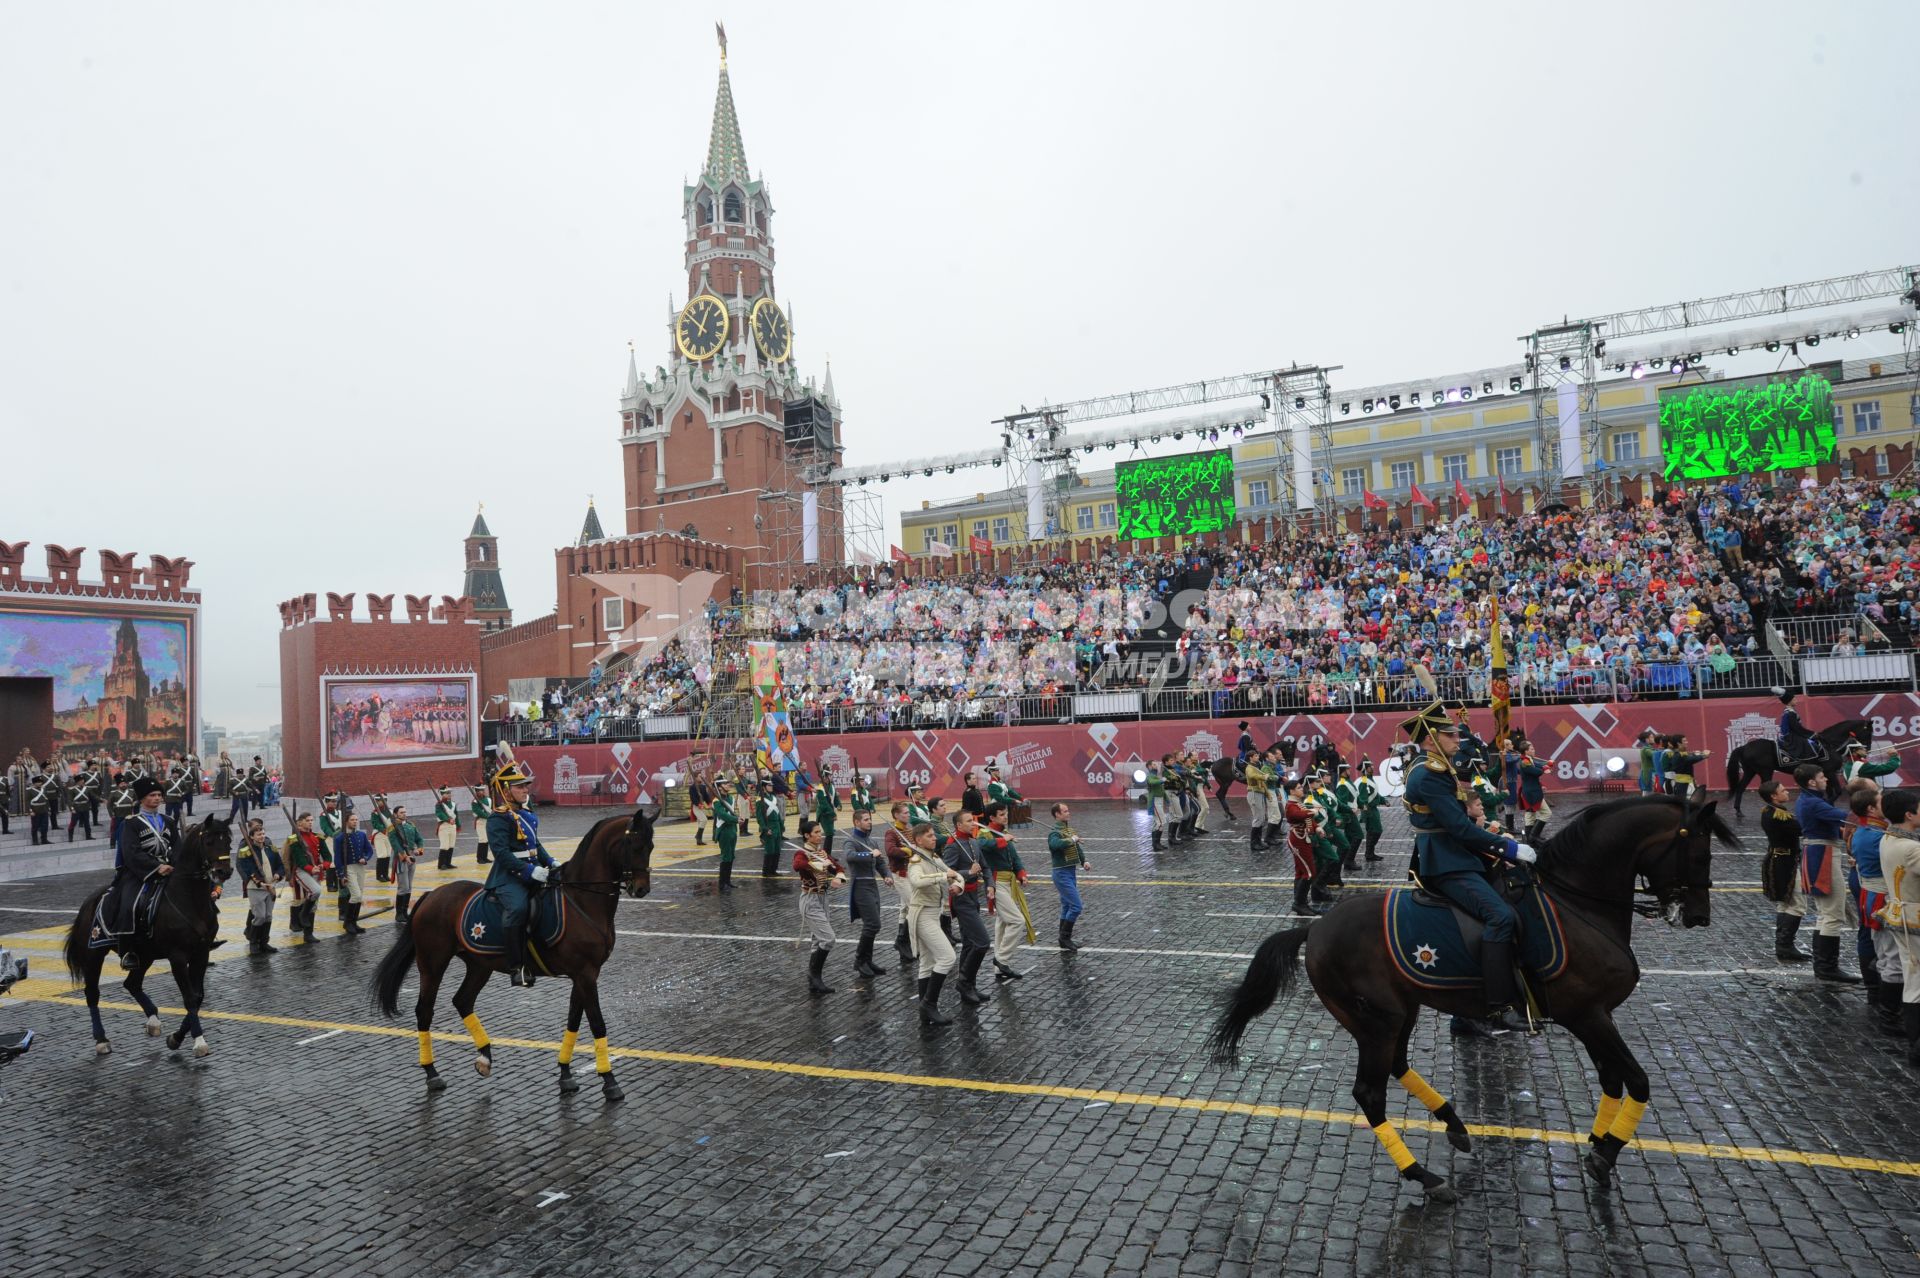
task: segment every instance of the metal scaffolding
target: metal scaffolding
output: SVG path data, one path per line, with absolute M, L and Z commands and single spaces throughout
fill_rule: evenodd
M 1597 407 L 1596 324 L 1589 320 L 1539 329 L 1525 339 L 1528 344 L 1527 364 L 1537 433 L 1537 468 L 1541 477 L 1544 502 L 1558 501 L 1568 470 L 1568 459 L 1562 456 L 1561 418 L 1568 411 L 1578 414 L 1580 455 L 1573 459 L 1572 475 L 1585 475 L 1599 445 L 1600 435 Z M 1563 387 L 1574 388 L 1568 404 L 1561 405 Z M 1554 411 L 1550 416 L 1547 410 L 1550 402 Z

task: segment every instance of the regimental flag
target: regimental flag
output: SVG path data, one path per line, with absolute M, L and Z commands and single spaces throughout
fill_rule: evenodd
M 890 545 L 890 559 L 897 562 L 909 562 L 910 556 L 897 545 Z
M 777 656 L 777 645 L 771 641 L 752 640 L 747 643 L 751 685 L 759 695 L 765 697 L 772 696 L 778 691 L 781 682 Z
M 1473 504 L 1472 498 L 1461 479 L 1457 478 L 1454 481 L 1454 495 L 1456 500 L 1462 507 L 1471 508 Z
M 977 535 L 970 535 L 968 543 L 970 552 L 976 554 L 986 554 L 991 553 L 992 545 L 988 539 Z
M 1437 513 L 1437 504 L 1420 490 L 1417 484 L 1410 484 L 1410 499 L 1413 504 L 1425 507 Z
M 954 553 L 954 546 L 938 540 L 927 542 L 927 550 L 929 554 L 944 557 L 952 557 Z
M 1363 487 L 1362 492 L 1362 505 L 1364 509 L 1387 509 L 1390 505 L 1384 498 Z
M 1500 473 L 1497 477 L 1498 489 L 1498 500 L 1501 513 L 1505 514 L 1507 510 L 1508 494 L 1504 484 L 1504 474 Z
M 1501 629 L 1501 602 L 1497 589 L 1492 600 L 1492 614 L 1490 628 L 1490 652 L 1491 672 L 1489 693 L 1493 724 L 1493 741 L 1497 743 L 1506 738 L 1510 730 L 1510 687 Z

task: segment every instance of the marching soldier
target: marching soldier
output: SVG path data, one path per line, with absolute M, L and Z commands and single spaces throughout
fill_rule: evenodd
M 1024 801 L 1023 796 L 1002 780 L 1000 767 L 990 762 L 987 767 L 988 784 L 986 794 L 986 806 L 990 809 L 995 803 L 1010 808 L 1011 804 Z
M 952 915 L 962 941 L 958 987 L 961 1001 L 968 1005 L 979 1005 L 991 1000 L 977 988 L 977 974 L 986 956 L 992 949 L 992 939 L 986 924 L 983 903 L 986 893 L 985 868 L 976 846 L 977 824 L 972 814 L 962 813 L 956 820 L 954 837 L 947 842 L 942 855 L 946 865 L 962 877 L 962 885 L 951 901 Z
M 1868 762 L 1869 751 L 1867 745 L 1855 739 L 1850 739 L 1846 748 L 1846 762 L 1842 765 L 1841 772 L 1843 786 L 1849 786 L 1857 780 L 1872 780 L 1895 773 L 1899 766 L 1898 753 L 1890 747 L 1881 763 Z
M 437 869 L 452 870 L 458 835 L 458 816 L 449 787 L 441 786 L 436 792 L 435 820 L 438 852 Z
M 186 762 L 186 769 L 189 781 L 189 785 L 185 801 L 185 814 L 190 818 L 194 813 L 194 800 L 202 785 L 204 774 L 200 760 L 196 754 L 189 753 Z
M 1469 792 L 1452 766 L 1459 730 L 1439 700 L 1400 725 L 1412 741 L 1426 751 L 1408 773 L 1405 802 L 1415 834 L 1415 865 L 1422 885 L 1450 900 L 1486 925 L 1482 940 L 1483 983 L 1488 1012 L 1485 1025 L 1493 1031 L 1525 1031 L 1528 1027 L 1513 1016 L 1517 994 L 1512 965 L 1518 915 L 1486 877 L 1488 870 L 1502 863 L 1533 863 L 1538 856 L 1530 846 L 1488 831 L 1469 817 L 1464 799 Z
M 907 821 L 909 805 L 903 800 L 891 804 L 889 824 L 884 833 L 883 847 L 890 877 L 900 898 L 901 914 L 894 945 L 903 965 L 913 962 L 915 955 L 912 940 L 912 925 L 909 915 L 915 900 L 908 873 L 913 847 L 912 830 Z
M 256 956 L 275 953 L 278 949 L 269 943 L 274 903 L 281 883 L 285 880 L 284 864 L 267 837 L 263 821 L 250 821 L 244 842 L 238 854 L 236 863 L 249 907 L 248 919 L 243 932 L 249 943 L 249 955 Z
M 341 821 L 340 830 L 334 841 L 332 859 L 335 867 L 339 893 L 338 908 L 345 935 L 356 938 L 367 930 L 359 926 L 358 919 L 364 906 L 366 873 L 374 857 L 373 845 L 368 835 L 360 828 L 358 815 L 349 811 Z
M 1385 802 L 1373 773 L 1372 760 L 1362 757 L 1361 774 L 1356 784 L 1357 796 L 1363 822 L 1365 838 L 1364 860 L 1367 865 L 1375 865 L 1383 859 L 1377 854 L 1376 847 L 1383 834 L 1383 823 L 1380 811 Z
M 1281 780 L 1280 812 L 1286 826 L 1286 844 L 1291 857 L 1294 880 L 1291 913 L 1297 917 L 1310 917 L 1321 913 L 1309 896 L 1316 890 L 1317 865 L 1313 839 L 1314 827 L 1313 813 L 1300 800 L 1301 783 L 1294 776 L 1286 775 Z
M 918 784 L 910 784 L 906 790 L 908 807 L 906 822 L 909 829 L 925 824 L 931 824 L 931 810 L 926 801 L 923 787 Z
M 778 864 L 784 840 L 785 802 L 774 790 L 771 780 L 763 780 L 760 784 L 760 795 L 754 813 L 759 829 L 763 852 L 762 876 L 767 878 L 776 877 L 778 873 Z
M 82 774 L 71 777 L 64 788 L 66 805 L 69 813 L 66 830 L 68 843 L 73 842 L 76 825 L 82 830 L 82 837 L 89 841 L 92 837 L 91 808 Z
M 489 795 L 469 786 L 471 799 L 469 810 L 474 823 L 474 830 L 477 842 L 476 855 L 476 864 L 488 864 L 490 859 L 487 828 L 492 814 L 492 804 Z
M 305 812 L 296 817 L 293 831 L 284 845 L 282 859 L 293 896 L 289 925 L 301 933 L 303 941 L 314 942 L 314 915 L 328 875 L 327 847 L 315 831 L 313 813 Z
M 1792 807 L 1793 794 L 1783 781 L 1769 777 L 1758 789 L 1763 805 L 1761 823 L 1768 845 L 1761 880 L 1762 893 L 1775 905 L 1775 958 L 1783 962 L 1807 962 L 1812 956 L 1797 946 L 1796 937 L 1806 911 L 1806 900 L 1800 890 L 1798 873 L 1802 832 Z
M 532 778 L 504 744 L 498 747 L 500 763 L 488 783 L 493 812 L 487 823 L 488 846 L 493 855 L 493 866 L 485 885 L 500 903 L 509 966 L 514 986 L 531 987 L 535 979 L 528 963 L 525 932 L 529 920 L 532 889 L 547 882 L 554 864 L 538 838 L 538 818 L 530 806 Z
M 175 766 L 166 784 L 164 794 L 165 806 L 168 817 L 178 823 L 182 818 L 189 792 L 189 782 L 185 769 Z
M 1338 780 L 1332 790 L 1336 821 L 1342 846 L 1342 871 L 1357 870 L 1357 856 L 1362 840 L 1362 826 L 1359 804 L 1359 792 L 1352 775 L 1353 770 L 1350 764 L 1342 762 L 1338 764 Z
M 1667 752 L 1665 758 L 1666 775 L 1669 783 L 1668 792 L 1685 800 L 1690 798 L 1696 787 L 1695 771 L 1709 756 L 1709 752 L 1696 752 L 1689 749 L 1685 732 L 1667 737 Z M 1523 811 L 1527 808 L 1523 801 L 1521 806 Z
M 416 865 L 424 845 L 424 840 L 416 825 L 408 817 L 406 808 L 402 805 L 394 808 L 389 834 L 395 889 L 394 915 L 396 924 L 405 925 L 410 920 L 410 904 Z
M 737 811 L 737 802 L 732 781 L 723 776 L 716 783 L 717 794 L 712 804 L 711 813 L 714 824 L 715 841 L 720 853 L 718 877 L 718 891 L 731 891 L 731 879 L 736 853 L 739 830 L 739 817 Z
M 706 828 L 710 815 L 715 789 L 704 770 L 698 770 L 693 773 L 688 786 L 689 812 L 691 822 L 695 825 L 696 846 L 704 846 L 706 841 Z
M 1800 763 L 1793 774 L 1800 789 L 1795 801 L 1794 815 L 1802 830 L 1801 891 L 1812 902 L 1816 918 L 1816 932 L 1812 944 L 1814 978 L 1841 984 L 1859 984 L 1861 979 L 1839 968 L 1840 938 L 1849 933 L 1849 898 L 1841 866 L 1845 853 L 1845 827 L 1851 820 L 1850 813 L 1828 801 L 1825 769 L 1817 762 Z
M 10 772 L 0 770 L 0 835 L 10 833 L 10 810 L 12 798 L 12 785 Z
M 384 883 L 389 882 L 392 855 L 391 832 L 393 825 L 393 815 L 389 809 L 387 796 L 383 793 L 377 793 L 370 796 L 372 809 L 368 819 L 368 827 L 375 853 L 375 869 L 377 881 Z
M 906 845 L 907 868 L 900 877 L 909 885 L 905 924 L 909 937 L 908 959 L 918 958 L 918 988 L 921 1024 L 935 1026 L 951 1024 L 951 1019 L 939 1011 L 938 1002 L 945 981 L 956 962 L 954 948 L 939 923 L 952 896 L 963 887 L 963 878 L 943 861 L 936 850 L 937 834 L 930 824 L 922 823 L 913 827 Z M 905 804 L 895 804 L 895 812 L 901 812 Z
M 835 790 L 830 769 L 823 768 L 821 782 L 815 792 L 815 804 L 814 819 L 822 830 L 824 846 L 830 856 L 834 849 L 836 807 Z
M 1027 874 L 1014 842 L 1007 834 L 1008 809 L 996 803 L 988 806 L 986 828 L 977 835 L 976 844 L 980 857 L 988 872 L 990 910 L 994 915 L 994 945 L 995 979 L 1000 982 L 1021 979 L 1027 974 L 1012 965 L 1019 946 L 1035 939 L 1030 912 L 1024 892 Z
M 873 813 L 877 810 L 872 794 L 868 775 L 856 771 L 849 798 L 850 809 L 855 813 L 862 811 Z
M 1519 841 L 1536 846 L 1553 814 L 1542 784 L 1545 766 L 1534 757 L 1531 745 L 1524 736 L 1516 733 L 1511 739 L 1515 757 L 1515 806 L 1526 821 Z M 1687 784 L 1691 786 L 1691 770 L 1689 765 L 1686 778 Z M 1678 739 L 1684 743 L 1684 736 Z
M 28 782 L 27 796 L 31 819 L 31 845 L 49 844 L 52 814 L 57 798 L 57 781 L 52 774 L 40 771 L 36 762 L 33 775 Z
M 91 840 L 93 827 L 98 824 L 98 810 L 104 782 L 98 764 L 90 759 L 84 763 L 80 772 L 75 778 L 74 806 L 84 811 L 76 811 L 75 815 L 84 817 L 81 823 L 86 829 L 85 838 Z M 69 820 L 69 834 L 71 839 L 73 820 Z
M 1267 798 L 1272 776 L 1261 753 L 1251 747 L 1251 737 L 1243 733 L 1249 744 L 1248 752 L 1238 762 L 1239 776 L 1246 788 L 1249 816 L 1250 838 L 1249 847 L 1252 852 L 1262 851 L 1267 846 L 1266 835 L 1268 821 Z
M 816 995 L 834 992 L 823 977 L 826 960 L 837 939 L 826 903 L 826 894 L 831 888 L 844 885 L 847 881 L 844 869 L 825 848 L 824 832 L 817 821 L 803 817 L 799 826 L 799 842 L 793 853 L 792 865 L 801 882 L 799 909 L 802 924 L 811 942 L 808 977 L 809 994 Z
M 229 823 L 244 822 L 248 816 L 257 793 L 252 787 L 250 773 L 241 772 L 234 775 L 229 790 L 230 800 Z
M 1070 824 L 1070 806 L 1064 802 L 1054 803 L 1051 811 L 1056 823 L 1047 837 L 1053 881 L 1060 901 L 1060 915 L 1058 947 L 1065 955 L 1080 950 L 1073 938 L 1076 923 L 1083 911 L 1077 884 L 1077 874 L 1082 869 L 1090 870 L 1090 865 L 1086 860 L 1080 838 Z
M 862 925 L 856 951 L 855 970 L 860 976 L 871 977 L 882 975 L 889 969 L 879 967 L 873 960 L 874 945 L 882 922 L 880 880 L 888 877 L 890 872 L 883 849 L 875 840 L 872 828 L 872 813 L 869 808 L 854 811 L 847 843 L 845 864 L 850 883 L 850 905 L 852 917 Z
M 1147 805 L 1148 819 L 1153 825 L 1153 850 L 1159 852 L 1161 836 L 1165 835 L 1169 848 L 1180 841 L 1180 827 L 1173 824 L 1168 812 L 1167 789 L 1167 775 L 1161 768 L 1162 760 L 1156 759 L 1147 765 Z
M 138 807 L 134 792 L 134 779 L 123 772 L 115 774 L 108 792 L 108 808 L 110 819 L 110 840 L 118 848 L 121 830 L 126 820 L 132 816 Z

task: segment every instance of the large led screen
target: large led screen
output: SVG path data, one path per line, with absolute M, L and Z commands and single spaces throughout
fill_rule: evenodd
M 1142 539 L 1175 535 L 1187 536 L 1226 529 L 1235 519 L 1233 460 L 1230 450 L 1222 449 L 1174 457 L 1121 463 L 1115 469 L 1119 539 Z
M 0 609 L 0 678 L 48 679 L 53 687 L 53 750 L 68 760 L 106 752 L 120 758 L 135 750 L 187 754 L 191 732 L 192 633 L 187 619 L 176 617 L 152 617 L 135 614 Z
M 1836 450 L 1831 385 L 1823 376 L 1809 372 L 1792 379 L 1715 383 L 1662 390 L 1659 423 L 1666 479 L 1704 479 L 1805 468 L 1831 461 Z

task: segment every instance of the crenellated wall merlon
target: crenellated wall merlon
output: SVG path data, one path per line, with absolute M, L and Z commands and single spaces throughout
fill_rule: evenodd
M 45 543 L 46 577 L 32 577 L 25 574 L 25 560 L 30 542 L 0 542 L 0 592 L 69 596 L 79 598 L 157 600 L 199 603 L 199 593 L 186 588 L 194 560 L 149 554 L 145 568 L 137 566 L 138 552 L 99 551 L 100 581 L 82 581 L 82 565 L 87 548 Z
M 326 596 L 326 615 L 321 617 L 318 605 L 319 593 L 309 593 L 282 601 L 277 605 L 284 629 L 325 622 L 389 625 L 393 623 L 395 593 L 378 594 L 366 591 L 367 616 L 361 620 L 354 616 L 355 602 L 360 592 L 328 592 Z M 442 595 L 439 606 L 432 605 L 432 594 L 404 594 L 406 624 L 482 624 L 474 617 L 475 601 L 469 596 Z

